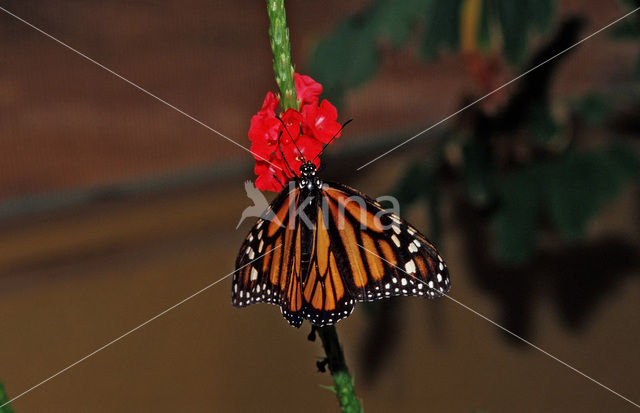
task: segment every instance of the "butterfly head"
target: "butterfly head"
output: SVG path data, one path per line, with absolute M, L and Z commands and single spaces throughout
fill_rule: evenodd
M 317 170 L 315 165 L 310 161 L 306 161 L 300 168 L 300 176 L 298 182 L 299 188 L 306 188 L 310 190 L 314 187 L 321 188 L 322 186 L 322 182 L 319 177 L 316 176 Z

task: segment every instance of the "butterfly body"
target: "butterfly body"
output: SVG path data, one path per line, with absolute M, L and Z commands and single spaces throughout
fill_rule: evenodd
M 322 181 L 316 174 L 316 166 L 307 161 L 300 169 L 300 176 L 281 191 L 249 233 L 238 255 L 232 288 L 232 304 L 240 308 L 260 301 L 280 306 L 284 317 L 295 327 L 299 327 L 305 318 L 317 326 L 333 324 L 352 313 L 356 301 L 369 301 L 401 295 L 425 296 L 432 299 L 449 292 L 450 284 L 447 266 L 433 245 L 410 224 L 382 208 L 380 204 L 359 191 L 341 184 Z

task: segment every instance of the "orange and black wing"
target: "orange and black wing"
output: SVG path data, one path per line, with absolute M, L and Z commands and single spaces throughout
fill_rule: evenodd
M 237 307 L 244 307 L 258 302 L 262 302 L 280 305 L 284 317 L 294 326 L 299 327 L 303 320 L 303 304 L 301 292 L 301 264 L 300 260 L 301 232 L 299 220 L 295 216 L 300 200 L 300 190 L 291 186 L 284 189 L 271 204 L 269 208 L 250 231 L 241 248 L 236 261 L 236 271 L 233 276 L 232 289 L 232 304 Z
M 333 324 L 346 317 L 354 310 L 354 296 L 351 291 L 353 287 L 349 285 L 351 278 L 349 264 L 345 262 L 345 252 L 332 236 L 330 229 L 333 224 L 333 220 L 327 213 L 326 208 L 319 207 L 317 211 L 316 224 L 313 242 L 313 249 L 307 272 L 302 282 L 302 294 L 305 304 L 303 311 L 304 317 L 317 326 Z
M 416 229 L 405 221 L 383 209 L 381 205 L 361 192 L 341 184 L 328 183 L 323 186 L 323 217 L 318 219 L 315 248 L 308 277 L 304 279 L 302 287 L 309 319 L 317 325 L 332 324 L 348 315 L 353 309 L 354 301 L 369 301 L 398 295 L 438 297 L 448 292 L 450 288 L 450 280 L 447 266 L 435 247 Z

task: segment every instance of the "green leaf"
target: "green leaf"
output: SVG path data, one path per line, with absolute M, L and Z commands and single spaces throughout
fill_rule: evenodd
M 528 30 L 528 8 L 524 2 L 509 0 L 497 0 L 498 16 L 503 37 L 503 51 L 508 60 L 512 63 L 518 63 L 522 61 L 526 47 Z
M 553 17 L 555 13 L 555 0 L 528 0 L 526 2 L 528 18 L 532 29 L 539 31 L 545 31 L 549 29 Z
M 585 95 L 573 103 L 574 111 L 588 123 L 595 126 L 602 124 L 609 114 L 610 108 L 609 104 L 605 98 L 601 95 L 596 93 L 591 93 Z
M 482 1 L 482 6 L 480 18 L 480 22 L 478 36 L 478 44 L 480 49 L 486 51 L 490 50 L 492 46 L 491 43 L 491 38 L 492 22 L 494 22 L 496 17 L 493 3 L 490 1 Z
M 425 195 L 425 192 L 421 190 L 425 187 L 425 182 L 428 177 L 428 167 L 421 162 L 417 162 L 410 165 L 405 171 L 403 175 L 400 179 L 394 186 L 394 196 L 398 201 L 402 208 L 407 208 Z
M 624 186 L 640 177 L 640 157 L 629 147 L 622 145 L 611 145 L 596 151 L 579 153 L 572 151 L 555 160 L 529 166 L 504 179 L 499 185 L 500 205 L 493 218 L 493 225 L 495 230 L 497 255 L 505 264 L 516 265 L 525 264 L 530 258 L 534 249 L 537 219 L 539 213 L 544 209 L 548 212 L 555 227 L 564 237 L 574 240 L 582 238 L 589 222 L 621 191 Z
M 493 163 L 491 149 L 486 143 L 474 138 L 463 147 L 464 167 L 463 173 L 468 196 L 474 204 L 483 206 L 489 203 L 492 199 L 494 195 L 493 168 Z
M 635 19 L 630 19 L 621 21 L 615 25 L 612 29 L 611 35 L 616 39 L 625 40 L 636 40 L 640 35 L 640 27 Z
M 336 30 L 318 43 L 311 57 L 310 64 L 310 75 L 325 86 L 325 97 L 331 99 L 336 97 L 339 101 L 345 89 L 354 88 L 362 84 L 372 77 L 378 67 L 378 55 L 372 29 L 365 22 L 357 16 L 345 20 L 339 24 Z
M 388 40 L 396 47 L 405 44 L 409 38 L 418 21 L 422 18 L 427 7 L 431 0 L 405 0 L 400 2 L 393 0 L 375 0 L 368 13 L 371 25 L 377 36 Z
M 536 166 L 532 166 L 521 170 L 506 178 L 500 185 L 500 205 L 493 218 L 493 225 L 495 233 L 497 257 L 505 264 L 515 266 L 523 265 L 530 259 L 535 247 L 535 231 L 540 203 L 540 183 L 545 182 L 544 169 Z
M 637 178 L 640 173 L 640 160 L 633 150 L 621 145 L 612 145 L 598 151 L 583 153 L 572 152 L 550 165 L 551 171 L 546 187 L 547 206 L 554 224 L 562 235 L 569 239 L 578 239 L 583 236 L 587 226 L 600 210 L 618 194 L 626 183 Z
M 560 127 L 555 120 L 552 115 L 548 100 L 544 100 L 532 105 L 529 115 L 529 130 L 534 142 L 542 144 L 550 142 L 553 138 L 557 136 L 561 128 Z
M 460 31 L 460 13 L 462 0 L 452 0 L 442 1 L 436 0 L 430 2 L 429 6 L 426 11 L 426 26 L 423 39 L 421 46 L 421 53 L 426 58 L 432 58 L 438 53 L 441 46 L 445 46 L 452 50 L 457 50 L 460 41 L 459 37 Z
M 333 393 L 337 393 L 336 388 L 333 386 L 323 385 L 319 385 L 320 387 Z
M 0 383 L 0 405 L 2 405 L 8 402 L 10 400 L 9 399 L 5 391 L 4 387 L 2 383 Z M 0 407 L 0 413 L 13 413 L 14 411 L 9 404 L 8 404 L 3 407 Z
M 443 230 L 442 231 L 443 226 L 442 217 L 440 213 L 441 205 L 441 195 L 439 183 L 437 179 L 435 171 L 431 170 L 428 181 L 426 182 L 427 186 L 427 195 L 426 193 L 428 208 L 429 237 L 436 245 L 440 244 Z

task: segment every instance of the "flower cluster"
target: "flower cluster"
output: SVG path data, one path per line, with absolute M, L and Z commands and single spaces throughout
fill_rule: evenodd
M 256 159 L 255 172 L 257 176 L 255 184 L 259 190 L 279 191 L 295 175 L 289 168 L 298 173 L 303 160 L 312 160 L 317 168 L 321 162 L 316 156 L 320 153 L 324 144 L 329 143 L 334 136 L 339 133 L 341 125 L 337 121 L 337 110 L 327 99 L 319 103 L 319 96 L 322 91 L 322 86 L 310 77 L 295 73 L 294 78 L 299 110 L 289 109 L 281 115 L 282 123 L 276 117 L 279 100 L 271 91 L 267 93 L 261 109 L 251 120 L 249 137 L 252 142 L 251 151 Z M 285 132 L 283 123 L 287 126 Z

